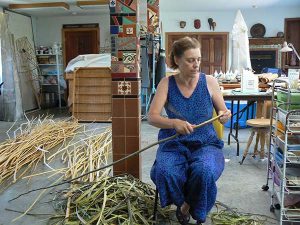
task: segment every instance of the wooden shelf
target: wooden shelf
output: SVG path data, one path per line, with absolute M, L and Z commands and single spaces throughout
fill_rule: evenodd
M 249 38 L 249 45 L 276 45 L 281 44 L 279 45 L 283 44 L 284 40 L 283 36 L 282 38 L 278 37 L 266 37 L 264 38 Z

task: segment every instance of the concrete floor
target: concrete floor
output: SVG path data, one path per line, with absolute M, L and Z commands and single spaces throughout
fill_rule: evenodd
M 229 146 L 225 141 L 224 154 L 227 160 L 224 172 L 218 182 L 218 193 L 217 200 L 232 208 L 235 208 L 242 212 L 264 215 L 273 218 L 267 224 L 279 224 L 276 220 L 276 216 L 270 212 L 270 191 L 265 192 L 261 190 L 262 185 L 266 184 L 267 168 L 267 162 L 247 157 L 243 165 L 238 164 L 240 157 L 236 157 L 236 145 L 234 141 Z M 28 224 L 32 225 L 39 224 L 47 224 L 48 220 L 49 214 L 55 213 L 52 206 L 47 202 L 54 198 L 51 194 L 45 195 L 30 213 L 43 214 L 39 216 L 33 216 L 27 215 L 14 222 L 11 221 L 21 214 L 19 213 L 7 211 L 6 208 L 22 211 L 26 210 L 29 206 L 38 196 L 39 192 L 29 194 L 11 202 L 8 201 L 19 194 L 37 187 L 44 186 L 53 182 L 57 178 L 53 177 L 52 181 L 41 178 L 35 178 L 30 181 L 23 180 L 19 181 L 0 194 L 0 225 L 13 224 Z M 152 183 L 149 176 L 150 169 L 155 158 L 156 146 L 142 153 L 142 181 Z M 149 145 L 157 140 L 158 129 L 154 128 L 144 121 L 141 130 L 141 139 L 142 147 Z M 245 148 L 247 140 L 250 134 L 250 129 L 243 129 L 239 131 L 240 141 L 240 150 L 242 153 Z M 6 131 L 11 127 L 13 123 L 4 122 L 0 121 L 0 142 L 7 138 Z M 69 115 L 65 111 L 57 109 L 55 112 L 57 118 L 63 118 Z M 106 126 L 111 124 L 96 123 L 91 126 Z M 225 129 L 223 140 L 227 140 L 228 129 Z M 39 170 L 44 170 L 46 166 L 40 165 Z M 208 218 L 206 225 L 211 224 Z M 50 190 L 53 194 L 55 190 Z M 53 113 L 53 110 L 48 113 Z

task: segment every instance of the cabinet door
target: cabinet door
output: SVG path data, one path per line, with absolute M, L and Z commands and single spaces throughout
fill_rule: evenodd
M 168 66 L 169 64 L 169 56 L 172 48 L 172 44 L 178 39 L 186 36 L 193 37 L 199 40 L 201 44 L 201 53 L 202 57 L 201 62 L 201 72 L 204 72 L 206 74 L 213 74 L 216 69 L 219 73 L 221 69 L 224 73 L 226 70 L 226 65 L 228 52 L 227 48 L 228 38 L 228 33 L 166 33 L 166 37 L 167 41 L 166 45 L 167 61 Z
M 221 70 L 226 73 L 226 67 L 227 45 L 227 40 L 228 35 L 226 34 L 211 34 L 207 35 L 200 35 L 199 42 L 200 40 L 201 46 L 202 59 L 201 62 L 201 71 L 205 73 L 206 74 L 213 74 L 216 69 L 219 73 Z
M 298 53 L 300 54 L 300 18 L 286 18 L 285 21 L 285 39 L 287 42 L 288 43 L 292 43 Z M 294 66 L 299 69 L 300 63 L 296 56 L 296 60 L 295 64 L 291 63 L 292 62 L 291 57 L 293 53 L 291 52 L 288 53 L 284 55 L 286 56 L 284 59 L 284 65 L 286 65 L 286 69 L 291 68 Z

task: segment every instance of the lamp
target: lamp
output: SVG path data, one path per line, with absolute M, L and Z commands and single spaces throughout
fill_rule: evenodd
M 283 52 L 287 52 L 294 51 L 294 52 L 300 62 L 300 57 L 298 53 L 292 43 L 288 43 L 285 41 L 284 41 L 282 49 L 279 51 Z

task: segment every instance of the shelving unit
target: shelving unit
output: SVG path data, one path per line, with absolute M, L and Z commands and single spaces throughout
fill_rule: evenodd
M 273 84 L 271 122 L 272 126 L 270 132 L 269 152 L 268 157 L 269 161 L 268 166 L 267 184 L 263 186 L 263 190 L 269 190 L 268 181 L 271 177 L 272 183 L 272 187 L 271 191 L 272 195 L 270 209 L 273 213 L 276 209 L 280 210 L 280 225 L 285 224 L 285 222 L 300 222 L 300 99 L 300 90 L 291 90 L 289 87 L 288 81 L 284 79 L 276 79 Z M 285 88 L 277 84 L 284 84 Z
M 61 95 L 62 93 L 60 85 L 60 81 L 61 77 L 63 74 L 63 70 L 62 55 L 58 53 L 56 54 L 40 54 L 36 55 L 38 64 L 40 71 L 40 78 L 41 92 L 42 96 L 49 95 L 51 94 L 57 96 L 58 102 L 59 107 L 61 107 Z

